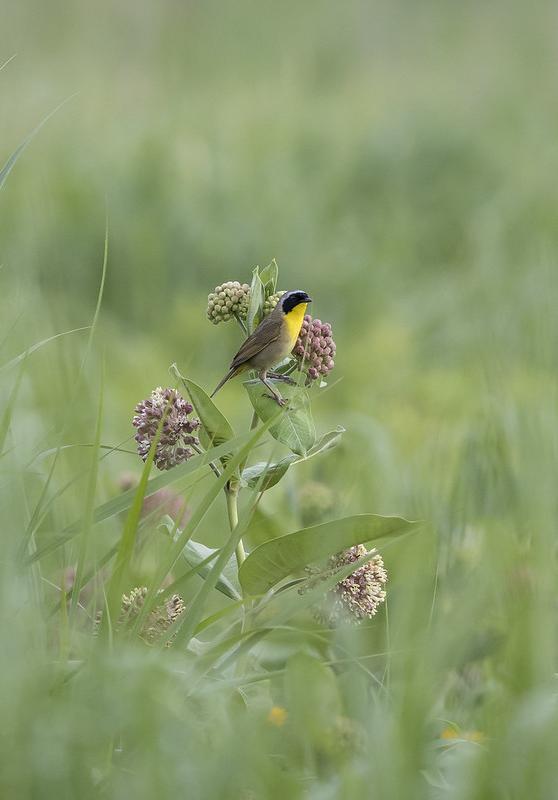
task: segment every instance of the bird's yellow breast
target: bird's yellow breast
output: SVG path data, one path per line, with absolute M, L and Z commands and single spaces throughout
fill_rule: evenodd
M 283 315 L 283 323 L 286 329 L 289 340 L 289 351 L 293 349 L 301 329 L 307 307 L 307 303 L 300 303 L 289 312 Z

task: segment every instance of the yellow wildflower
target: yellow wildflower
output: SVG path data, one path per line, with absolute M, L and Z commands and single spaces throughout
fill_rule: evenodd
M 268 722 L 276 727 L 280 727 L 284 725 L 288 715 L 286 709 L 280 706 L 273 706 L 270 710 L 267 717 Z

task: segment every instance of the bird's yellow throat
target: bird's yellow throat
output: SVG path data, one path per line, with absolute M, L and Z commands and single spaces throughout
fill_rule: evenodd
M 290 349 L 293 348 L 300 332 L 307 306 L 307 303 L 300 303 L 293 308 L 290 312 L 284 314 L 284 322 L 287 328 L 290 341 Z

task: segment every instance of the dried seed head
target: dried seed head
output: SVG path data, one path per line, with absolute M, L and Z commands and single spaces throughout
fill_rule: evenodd
M 334 368 L 334 358 L 336 351 L 336 346 L 333 339 L 331 325 L 318 319 L 314 319 L 308 314 L 304 318 L 300 333 L 293 351 L 293 356 L 298 360 L 301 370 L 307 373 L 307 384 L 324 377 Z
M 149 614 L 141 630 L 141 635 L 144 640 L 151 644 L 159 640 L 185 610 L 185 605 L 180 595 L 175 594 L 155 607 Z M 146 586 L 133 588 L 128 594 L 122 594 L 120 613 L 116 623 L 116 629 L 122 629 L 130 625 L 138 616 L 144 604 L 148 591 Z M 96 630 L 98 630 L 102 617 L 102 612 L 99 612 L 96 622 Z M 172 638 L 167 644 L 172 644 Z
M 124 623 L 134 619 L 139 613 L 144 603 L 148 591 L 147 587 L 134 587 L 128 595 L 124 594 L 122 596 L 121 607 L 121 613 L 119 619 L 119 623 Z
M 142 631 L 142 635 L 149 643 L 154 642 L 161 638 L 164 634 L 184 611 L 185 607 L 183 600 L 179 595 L 175 594 L 162 604 L 156 607 L 150 614 Z
M 208 296 L 207 316 L 210 321 L 215 324 L 228 321 L 235 316 L 246 321 L 249 304 L 250 294 L 250 288 L 248 284 L 242 284 L 237 281 L 229 281 L 217 287 Z
M 160 421 L 165 416 L 154 459 L 155 466 L 161 470 L 167 470 L 195 455 L 190 445 L 198 445 L 198 439 L 191 434 L 200 427 L 200 420 L 189 417 L 194 408 L 174 389 L 157 387 L 151 394 L 149 398 L 137 404 L 132 424 L 138 429 L 135 437 L 139 456 L 146 461 L 152 443 L 156 436 Z

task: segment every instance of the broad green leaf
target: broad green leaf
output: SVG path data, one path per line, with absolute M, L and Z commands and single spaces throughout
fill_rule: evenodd
M 319 454 L 335 447 L 339 444 L 341 438 L 345 432 L 345 428 L 341 426 L 337 426 L 337 428 L 322 435 L 318 441 L 309 449 L 305 460 L 306 460 Z M 298 459 L 297 461 L 304 460 L 302 459 Z
M 212 446 L 217 446 L 234 438 L 234 432 L 229 422 L 206 392 L 198 385 L 191 380 L 182 376 L 174 364 L 170 368 L 171 373 L 183 383 L 202 425 L 199 433 L 201 443 L 205 449 Z
M 340 427 L 323 435 L 309 451 L 305 456 L 290 455 L 277 462 L 258 462 L 242 471 L 242 481 L 251 488 L 257 487 L 260 491 L 265 491 L 278 483 L 284 475 L 290 466 L 307 460 L 336 446 L 339 442 L 346 429 Z
M 247 317 L 247 321 L 248 333 L 252 333 L 258 325 L 262 318 L 263 310 L 263 305 L 265 297 L 264 288 L 262 281 L 259 275 L 259 267 L 255 267 L 253 271 L 253 275 L 250 294 L 250 300 Z
M 289 467 L 297 458 L 296 456 L 290 456 L 276 463 L 263 462 L 259 462 L 243 470 L 242 475 L 242 479 L 243 483 L 251 488 L 258 487 L 259 491 L 265 491 L 271 488 L 278 483 L 287 471 Z
M 201 561 L 206 559 L 218 550 L 216 549 L 207 547 L 201 543 L 191 540 L 189 540 L 182 552 L 183 557 L 188 564 L 193 567 Z M 235 561 L 233 557 L 218 578 L 215 587 L 220 591 L 232 599 L 238 599 L 241 595 L 231 579 L 236 570 Z M 200 570 L 199 574 L 205 579 L 211 570 L 211 566 L 208 564 Z
M 210 548 L 199 542 L 189 539 L 186 543 L 182 551 L 182 556 L 185 561 L 190 567 L 195 568 L 199 575 L 205 579 L 211 570 L 211 563 L 216 556 L 217 550 Z M 233 581 L 223 571 L 217 580 L 215 587 L 224 594 L 230 598 L 236 600 L 241 596 Z M 161 527 L 165 529 L 170 536 L 173 536 L 174 526 L 172 519 L 168 518 L 161 521 Z M 235 575 L 235 570 L 231 569 L 232 565 L 229 565 L 228 573 L 231 577 Z M 178 540 L 178 530 L 174 536 L 174 541 Z
M 243 540 L 249 551 L 269 540 L 284 535 L 286 531 L 284 521 L 275 514 L 266 513 L 262 510 L 262 506 L 260 503 L 255 510 Z
M 306 457 L 310 449 L 314 446 L 316 436 L 314 422 L 311 413 L 309 396 L 305 389 L 295 386 L 289 386 L 281 382 L 272 381 L 273 385 L 289 403 L 278 415 L 279 407 L 260 380 L 244 381 L 244 385 L 257 416 L 264 423 L 273 418 L 277 420 L 270 425 L 269 432 L 278 441 L 284 444 L 297 455 Z
M 276 292 L 278 274 L 278 266 L 274 258 L 272 262 L 260 271 L 259 275 L 263 286 L 265 299 Z
M 371 514 L 362 514 L 328 522 L 301 530 L 266 542 L 255 549 L 247 558 L 239 570 L 239 580 L 245 592 L 254 595 L 263 594 L 282 580 L 309 565 L 355 545 L 406 533 L 419 524 L 399 517 L 388 517 Z

